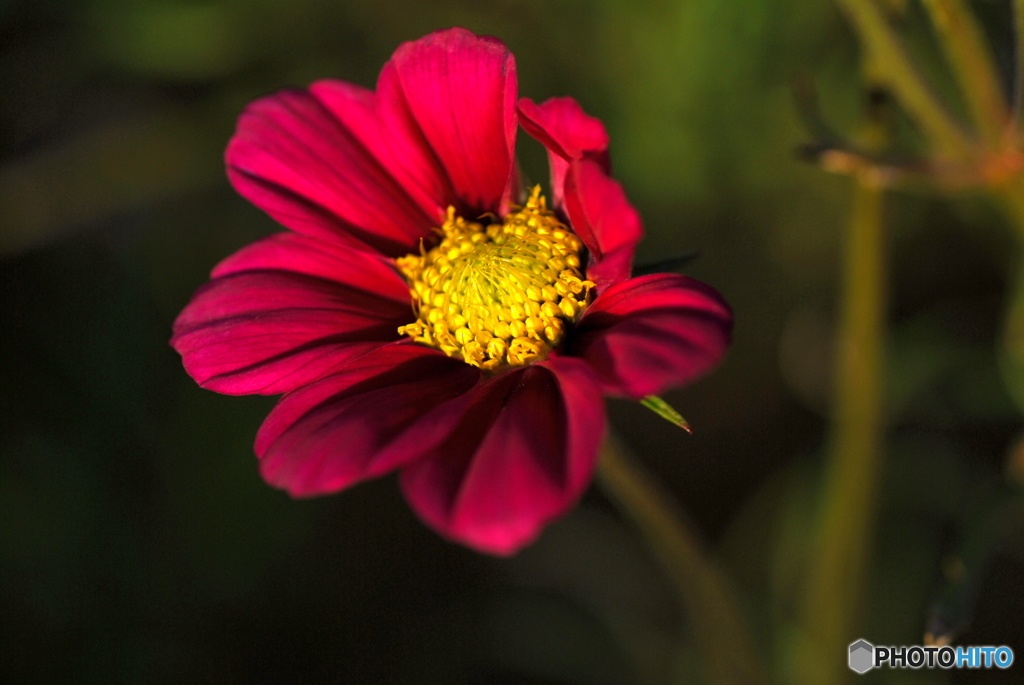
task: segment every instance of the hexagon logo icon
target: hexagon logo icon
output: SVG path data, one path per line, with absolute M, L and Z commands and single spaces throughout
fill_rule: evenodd
M 874 646 L 861 638 L 849 646 L 849 657 L 848 664 L 850 669 L 860 674 L 862 674 L 873 668 L 873 658 Z

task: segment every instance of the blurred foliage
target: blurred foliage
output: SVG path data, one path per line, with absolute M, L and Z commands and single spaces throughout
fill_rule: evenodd
M 840 238 L 848 217 L 851 183 L 796 159 L 795 149 L 809 138 L 793 103 L 792 83 L 806 77 L 816 83 L 824 120 L 839 132 L 858 129 L 863 95 L 857 42 L 833 4 L 819 0 L 498 0 L 487 4 L 461 0 L 1 0 L 0 10 L 0 581 L 0 679 L 14 683 L 699 683 L 687 621 L 645 549 L 596 492 L 520 557 L 498 562 L 443 543 L 410 515 L 390 478 L 321 500 L 295 502 L 260 482 L 250 442 L 272 399 L 221 397 L 195 387 L 166 343 L 173 318 L 219 259 L 276 227 L 232 191 L 222 175 L 222 149 L 245 102 L 275 89 L 332 76 L 370 86 L 397 43 L 452 24 L 499 36 L 517 53 L 521 92 L 535 99 L 571 94 L 610 128 L 616 173 L 645 218 L 648 235 L 637 261 L 697 251 L 686 271 L 721 289 L 736 311 L 734 350 L 721 370 L 695 387 L 666 397 L 694 426 L 692 439 L 639 406 L 611 402 L 612 420 L 631 447 L 669 485 L 738 586 L 762 652 L 784 677 L 797 635 L 791 621 L 818 483 L 829 385 Z M 888 445 L 880 517 L 866 602 L 864 637 L 878 643 L 920 642 L 931 611 L 972 644 L 1009 644 L 1024 655 L 1020 473 L 1021 360 L 999 344 L 1003 304 L 1024 300 L 1014 272 L 1017 248 L 1005 221 L 982 198 L 965 193 L 951 198 L 894 195 L 887 222 L 892 232 Z M 892 2 L 926 71 L 947 94 L 951 80 L 916 1 Z M 1008 85 L 1013 53 L 1007 1 L 975 1 Z M 878 672 L 875 682 L 987 682 L 998 673 Z M 523 140 L 522 159 L 531 178 L 547 178 L 540 151 Z M 921 148 L 920 135 L 900 120 L 896 145 L 909 153 Z M 1005 461 L 1013 449 L 1016 482 L 1007 484 Z

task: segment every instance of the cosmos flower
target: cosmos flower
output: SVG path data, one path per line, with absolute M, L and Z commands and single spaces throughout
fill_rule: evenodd
M 375 92 L 333 79 L 264 97 L 245 109 L 225 154 L 229 178 L 236 190 L 288 229 L 248 246 L 220 263 L 175 322 L 172 344 L 199 385 L 224 394 L 284 394 L 259 429 L 255 446 L 265 480 L 297 497 L 323 495 L 396 470 L 404 497 L 421 519 L 443 536 L 485 553 L 509 555 L 535 539 L 546 524 L 571 508 L 591 481 L 605 427 L 604 394 L 637 399 L 691 382 L 717 364 L 730 341 L 731 315 L 720 295 L 699 281 L 669 273 L 630 278 L 634 249 L 642 234 L 641 220 L 610 173 L 606 129 L 571 99 L 518 100 L 515 59 L 501 41 L 455 27 L 401 45 L 381 72 Z M 514 154 L 518 127 L 546 146 L 551 170 L 550 205 L 540 187 L 521 189 Z

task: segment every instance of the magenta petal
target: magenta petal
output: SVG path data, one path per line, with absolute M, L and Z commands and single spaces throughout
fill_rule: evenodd
M 409 287 L 397 270 L 393 261 L 375 254 L 357 251 L 296 233 L 286 232 L 272 235 L 247 246 L 225 259 L 213 269 L 211 276 L 215 278 L 247 271 L 288 271 L 332 281 L 375 294 L 408 306 L 410 301 Z
M 519 120 L 525 131 L 547 147 L 551 173 L 552 191 L 555 206 L 562 207 L 564 179 L 571 161 L 588 158 L 597 162 L 607 174 L 610 170 L 608 155 L 609 138 L 601 121 L 586 114 L 575 100 L 569 97 L 550 98 L 539 106 L 528 98 L 520 98 L 518 105 Z
M 518 105 L 519 120 L 528 133 L 546 146 L 551 169 L 554 205 L 565 213 L 573 229 L 592 253 L 586 275 L 601 287 L 613 285 L 630 277 L 634 249 L 644 233 L 639 215 L 627 200 L 621 185 L 611 178 L 608 154 L 608 136 L 602 123 L 584 112 L 573 98 L 552 98 L 538 106 L 527 98 L 521 98 Z
M 215 279 L 200 289 L 176 320 L 171 344 L 182 356 L 186 370 L 203 387 L 229 394 L 274 394 L 291 390 L 319 378 L 352 356 L 398 338 L 397 327 L 413 319 L 407 288 L 386 262 L 372 255 L 342 250 L 311 238 L 292 234 L 280 234 L 251 245 L 226 260 L 214 270 Z
M 638 213 L 629 202 L 620 184 L 607 175 L 595 161 L 585 159 L 572 163 L 565 179 L 565 209 L 574 230 L 586 242 L 584 236 L 590 234 L 598 249 L 591 249 L 592 258 L 587 268 L 587 277 L 597 283 L 600 289 L 620 282 L 630 277 L 634 250 L 643 235 L 642 223 Z
M 596 464 L 598 448 L 604 433 L 604 412 L 599 386 L 589 366 L 575 359 L 559 358 L 495 377 L 474 391 L 472 403 L 459 427 L 432 454 L 404 468 L 399 478 L 404 495 L 421 519 L 445 537 L 486 553 L 509 556 L 534 540 L 548 522 L 570 510 L 591 480 Z
M 225 154 L 229 177 L 236 190 L 288 228 L 314 237 L 338 240 L 356 248 L 376 250 L 393 257 L 413 251 L 436 222 L 413 201 L 376 157 L 375 131 L 369 122 L 373 115 L 374 95 L 366 90 L 349 87 L 348 115 L 343 122 L 311 92 L 302 90 L 283 91 L 253 102 L 242 115 Z M 340 108 L 336 96 L 331 107 Z
M 384 67 L 378 81 L 376 95 L 346 82 L 331 80 L 318 81 L 310 86 L 310 91 L 349 129 L 357 132 L 366 147 L 403 189 L 439 227 L 444 221 L 446 208 L 458 202 L 446 173 L 405 106 L 405 100 L 392 65 L 388 63 Z M 353 99 L 367 101 L 367 106 L 352 107 Z
M 514 58 L 503 43 L 495 38 L 478 36 L 465 29 L 455 28 L 436 32 L 400 46 L 382 73 L 379 98 L 382 119 L 387 125 L 396 124 L 415 151 L 411 161 L 427 192 L 436 193 L 441 189 L 432 187 L 430 162 L 420 156 L 416 129 L 436 156 L 437 161 L 446 173 L 459 200 L 457 209 L 464 212 L 497 212 L 512 176 L 517 123 L 515 113 L 517 82 Z
M 259 429 L 255 449 L 261 460 L 261 472 L 267 482 L 299 498 L 335 492 L 362 480 L 377 477 L 419 458 L 447 438 L 462 417 L 471 396 L 468 392 L 480 380 L 479 370 L 424 346 L 394 343 L 351 361 L 340 372 L 283 396 Z
M 625 281 L 604 291 L 588 309 L 577 327 L 567 353 L 585 359 L 594 367 L 606 392 L 636 399 L 689 383 L 711 370 L 722 359 L 731 339 L 732 316 L 727 304 L 714 289 L 696 280 L 676 274 L 654 274 Z

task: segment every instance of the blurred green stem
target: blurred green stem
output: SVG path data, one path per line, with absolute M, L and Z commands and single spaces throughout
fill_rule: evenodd
M 1024 276 L 1024 266 L 1019 265 L 1015 295 L 1011 300 L 1005 316 L 1003 339 L 1003 352 L 1010 364 L 1024 369 L 1024 303 L 1024 298 L 1019 297 L 1024 287 L 1021 280 Z M 1016 73 L 1014 89 L 1014 134 L 1016 138 L 1012 144 L 1019 147 L 1021 141 L 1021 135 L 1024 130 L 1024 0 L 1014 0 L 1015 35 L 1016 41 Z M 1018 172 L 1003 188 L 997 189 L 997 196 L 1016 231 L 1017 238 L 1024 246 L 1024 176 Z M 1010 389 L 1018 403 L 1022 402 L 1020 389 L 1011 384 Z
M 863 587 L 875 517 L 875 499 L 880 465 L 883 427 L 882 372 L 884 351 L 885 273 L 883 214 L 883 191 L 864 176 L 858 178 L 845 253 L 842 312 L 837 351 L 837 370 L 829 460 L 825 472 L 818 521 L 803 604 L 803 627 L 812 651 L 799 666 L 816 670 L 803 676 L 801 681 L 830 685 L 847 679 L 846 646 L 857 638 L 858 614 L 864 596 Z
M 980 26 L 964 0 L 923 0 L 924 5 L 930 15 L 940 42 L 951 66 L 974 122 L 985 141 L 992 147 L 1002 146 L 1009 117 L 1007 101 L 999 81 L 999 76 L 993 57 Z
M 970 138 L 943 105 L 914 65 L 901 41 L 874 0 L 837 0 L 838 4 L 847 15 L 869 57 L 868 61 L 884 66 L 877 75 L 881 82 L 895 93 L 907 111 L 922 128 L 938 149 L 946 153 L 964 157 L 970 156 L 973 147 Z
M 640 465 L 627 455 L 626 449 L 610 435 L 603 446 L 598 475 L 599 483 L 613 501 L 639 528 L 675 586 L 700 647 L 709 682 L 718 685 L 756 685 L 763 682 L 758 658 L 741 613 L 726 579 L 706 556 L 695 536 L 684 523 L 668 494 Z
M 1019 259 L 1012 294 L 1008 301 L 1004 316 L 1002 338 L 1001 342 L 1004 368 L 1004 377 L 1011 394 L 1020 407 L 1024 410 L 1024 385 L 1017 380 L 1024 376 L 1024 295 L 1024 264 Z M 1019 175 L 996 195 L 1016 233 L 1018 240 L 1024 246 L 1024 179 Z
M 1016 70 L 1014 100 L 1014 112 L 1017 135 L 1024 131 L 1024 0 L 1014 0 L 1015 32 Z

